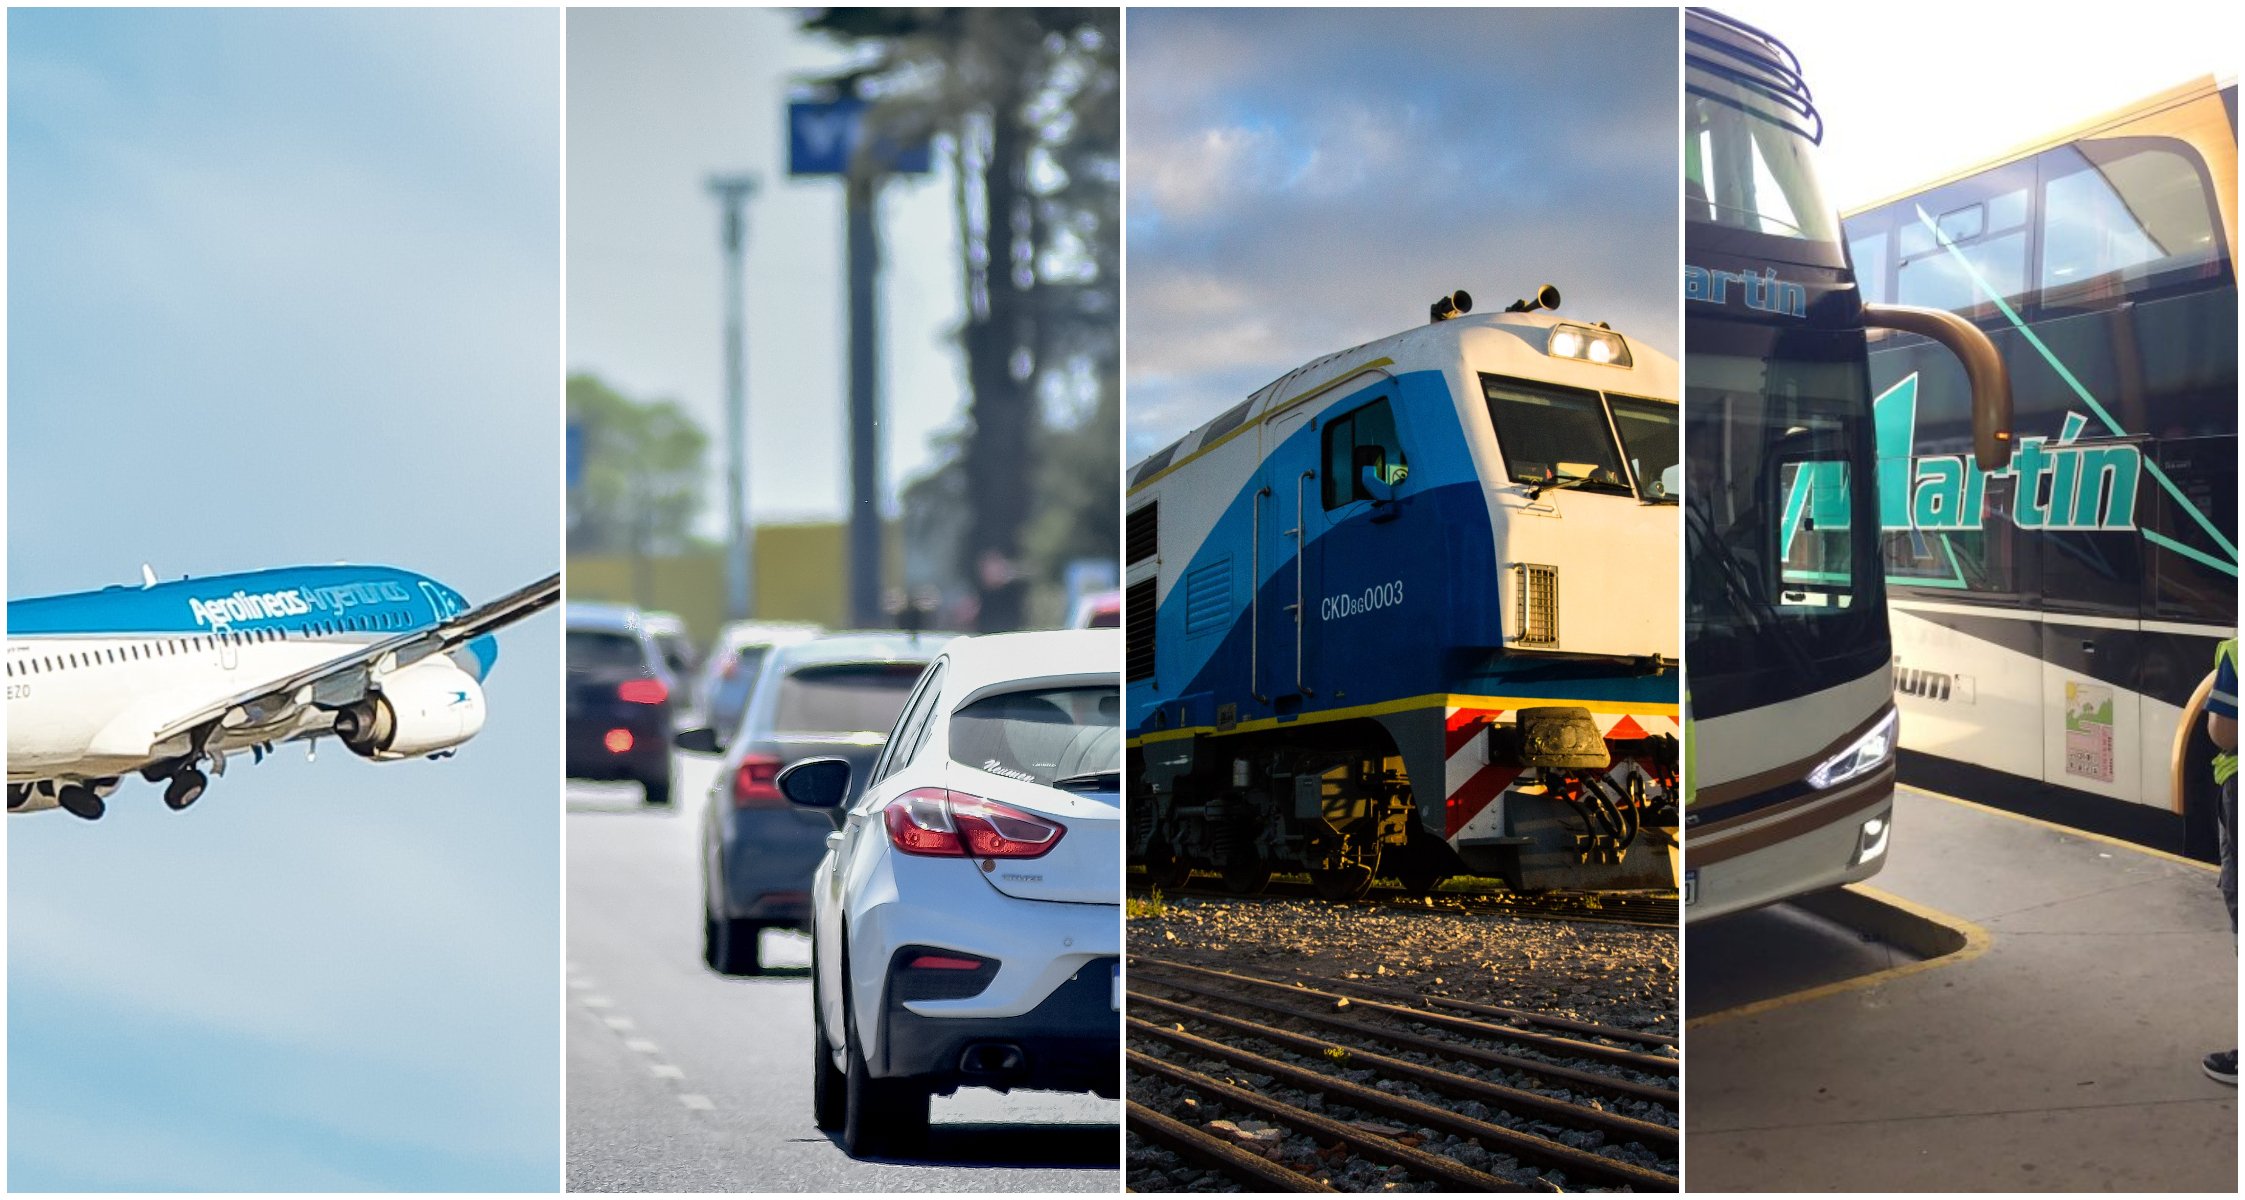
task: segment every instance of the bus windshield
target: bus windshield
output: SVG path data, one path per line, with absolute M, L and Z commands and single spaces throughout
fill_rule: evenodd
M 1685 144 L 1685 206 L 1688 220 L 1785 237 L 1833 244 L 1839 240 L 1838 216 L 1823 196 L 1814 168 L 1815 144 L 1798 115 L 1748 79 L 1704 70 L 1695 63 L 1687 86 Z
M 1883 643 L 1885 618 L 1867 378 L 1858 334 L 1848 355 L 1849 336 L 1743 327 L 1732 331 L 1730 353 L 1694 348 L 1685 403 L 1692 447 L 1686 497 L 1688 533 L 1687 639 L 1695 672 L 1704 675 L 1781 670 L 1798 682 L 1787 690 L 1795 696 L 1860 675 L 1853 660 Z

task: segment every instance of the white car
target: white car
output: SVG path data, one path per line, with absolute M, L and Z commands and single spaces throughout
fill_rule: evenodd
M 1119 631 L 1078 630 L 983 636 L 952 641 L 922 676 L 858 799 L 851 804 L 812 880 L 815 1113 L 819 1128 L 840 1131 L 853 1155 L 909 1152 L 925 1140 L 931 1096 L 970 1086 L 1078 1091 L 1119 1098 L 1121 933 Z M 840 759 L 814 759 L 780 773 L 778 785 L 794 803 L 832 810 L 849 794 L 850 765 Z

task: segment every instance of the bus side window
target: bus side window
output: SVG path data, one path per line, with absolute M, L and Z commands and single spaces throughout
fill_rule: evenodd
M 1985 308 L 1992 312 L 1996 297 L 2016 306 L 2027 290 L 2029 247 L 2029 194 L 2033 184 L 2032 164 L 2015 163 L 1987 171 L 1896 206 L 1896 302 L 1966 313 Z
M 2067 307 L 2096 306 L 2117 301 L 2130 283 L 2167 272 L 2187 270 L 2190 278 L 2217 278 L 2225 255 L 2211 189 L 2203 167 L 2184 143 L 2161 138 L 2133 138 L 2071 144 L 2040 155 L 2043 180 L 2041 286 L 2048 301 Z

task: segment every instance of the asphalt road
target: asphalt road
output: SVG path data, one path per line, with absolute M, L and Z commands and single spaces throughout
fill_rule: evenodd
M 779 968 L 752 980 L 720 978 L 702 964 L 697 842 L 699 809 L 715 773 L 715 759 L 681 755 L 674 813 L 645 809 L 637 787 L 570 782 L 567 791 L 567 1188 L 572 1191 L 1120 1191 L 1120 1105 L 1088 1095 L 967 1089 L 934 1101 L 928 1157 L 918 1160 L 853 1160 L 812 1124 L 808 940 L 789 932 L 767 932 L 763 959 Z

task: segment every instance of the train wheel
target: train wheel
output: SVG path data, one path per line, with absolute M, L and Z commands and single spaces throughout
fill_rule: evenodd
M 1439 862 L 1431 861 L 1433 856 L 1410 854 L 1394 873 L 1403 890 L 1415 896 L 1429 896 L 1447 876 Z
M 1158 840 L 1150 847 L 1144 861 L 1150 885 L 1162 891 L 1173 893 L 1185 887 L 1191 875 L 1191 864 Z
M 1361 899 L 1369 890 L 1379 864 L 1380 852 L 1376 844 L 1371 846 L 1358 862 L 1337 868 L 1313 869 L 1308 872 L 1314 888 L 1322 898 L 1332 901 L 1351 902 Z
M 1222 876 L 1225 888 L 1235 895 L 1252 896 L 1261 894 L 1266 888 L 1270 880 L 1272 872 L 1268 862 L 1259 854 L 1252 854 L 1243 858 L 1234 859 L 1223 867 Z

